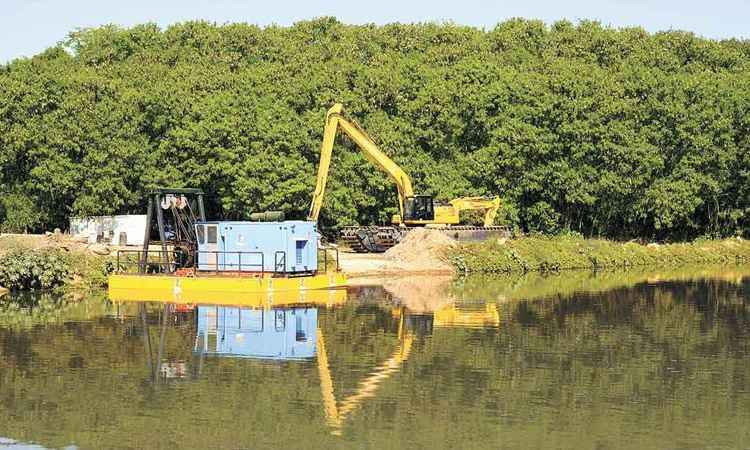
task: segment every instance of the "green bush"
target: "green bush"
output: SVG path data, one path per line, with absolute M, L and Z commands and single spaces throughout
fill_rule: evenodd
M 73 261 L 72 270 L 80 279 L 78 286 L 88 289 L 97 289 L 106 287 L 108 282 L 108 276 L 116 270 L 116 260 L 110 257 L 106 257 L 89 255 L 81 255 Z M 130 269 L 138 268 L 136 264 L 131 264 Z
M 12 290 L 27 290 L 50 289 L 64 284 L 72 274 L 71 258 L 66 253 L 56 250 L 30 250 L 14 249 L 0 257 L 0 285 Z

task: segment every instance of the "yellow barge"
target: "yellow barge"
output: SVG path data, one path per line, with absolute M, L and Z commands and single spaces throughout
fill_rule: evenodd
M 276 277 L 269 275 L 257 277 L 212 275 L 208 276 L 190 277 L 167 275 L 114 274 L 109 277 L 109 297 L 114 302 L 136 301 L 167 301 L 172 303 L 195 304 L 228 304 L 260 307 L 277 306 L 311 302 L 327 304 L 339 304 L 346 300 L 346 278 L 342 272 L 332 272 L 308 276 L 294 277 Z

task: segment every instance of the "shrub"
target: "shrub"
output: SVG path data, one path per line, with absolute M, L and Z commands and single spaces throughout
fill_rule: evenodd
M 26 290 L 49 289 L 64 284 L 72 272 L 71 258 L 64 252 L 57 250 L 37 250 L 33 251 L 17 249 L 11 251 L 0 257 L 0 284 L 12 290 Z

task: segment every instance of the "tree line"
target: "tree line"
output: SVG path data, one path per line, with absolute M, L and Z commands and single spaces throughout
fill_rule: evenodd
M 313 191 L 325 111 L 337 100 L 414 179 L 416 190 L 444 200 L 467 195 L 499 195 L 504 203 L 497 222 L 526 231 L 578 233 L 622 239 L 637 237 L 676 240 L 750 232 L 750 42 L 743 40 L 710 40 L 682 31 L 649 33 L 639 28 L 613 29 L 590 21 L 553 23 L 514 18 L 487 30 L 452 24 L 345 25 L 334 18 L 319 18 L 284 27 L 188 22 L 161 28 L 151 23 L 128 28 L 109 26 L 73 31 L 64 41 L 31 58 L 18 59 L 0 67 L 0 227 L 4 231 L 37 231 L 66 226 L 69 216 L 143 212 L 145 193 L 157 186 L 199 187 L 207 191 L 210 216 L 238 219 L 260 210 L 281 209 L 290 217 L 304 218 Z M 338 138 L 321 222 L 329 232 L 348 224 L 386 223 L 396 208 L 395 187 L 344 138 Z

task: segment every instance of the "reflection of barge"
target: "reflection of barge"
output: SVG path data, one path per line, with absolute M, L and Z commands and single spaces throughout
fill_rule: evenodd
M 273 302 L 264 296 L 243 294 L 233 299 L 222 293 L 193 302 L 188 302 L 183 299 L 166 299 L 160 312 L 158 350 L 154 350 L 146 318 L 147 299 L 128 298 L 124 290 L 122 302 L 138 301 L 143 328 L 147 360 L 153 382 L 158 384 L 162 379 L 200 377 L 205 363 L 216 357 L 280 362 L 285 361 L 306 365 L 315 364 L 317 368 L 322 404 L 326 421 L 332 434 L 341 435 L 348 420 L 370 399 L 376 397 L 383 384 L 398 374 L 409 358 L 415 343 L 433 333 L 434 327 L 499 325 L 499 314 L 496 307 L 482 302 L 451 303 L 432 313 L 413 314 L 404 306 L 391 309 L 391 315 L 398 323 L 392 353 L 372 367 L 351 392 L 337 392 L 337 385 L 334 381 L 335 372 L 332 366 L 330 342 L 332 325 L 325 326 L 326 319 L 321 322 L 319 308 L 339 305 L 346 300 L 346 289 L 326 291 L 311 291 L 304 295 L 289 296 L 283 300 L 275 296 Z M 191 361 L 163 361 L 163 351 L 168 323 L 178 316 L 195 320 Z M 197 305 L 183 310 L 178 305 Z M 153 361 L 149 358 L 155 353 L 157 358 Z
M 255 309 L 207 305 L 197 307 L 197 332 L 194 351 L 200 354 L 209 355 L 289 360 L 314 358 L 317 339 L 318 309 L 313 307 L 297 307 L 281 309 Z
M 273 279 L 275 289 L 260 290 L 252 286 L 244 286 L 242 282 L 249 283 L 253 282 L 258 283 L 264 280 L 245 278 L 226 278 L 226 283 L 237 282 L 236 289 L 212 290 L 216 283 L 209 283 L 188 289 L 184 289 L 185 283 L 194 283 L 205 280 L 201 278 L 188 278 L 156 277 L 148 276 L 145 281 L 153 284 L 145 285 L 137 289 L 119 287 L 119 277 L 110 277 L 109 299 L 115 303 L 144 302 L 156 301 L 181 305 L 204 304 L 229 305 L 258 308 L 264 308 L 312 304 L 326 306 L 342 305 L 347 299 L 347 289 L 326 289 L 326 284 L 321 284 L 319 288 L 309 288 L 291 287 L 283 289 L 278 289 L 278 283 L 285 279 Z M 291 278 L 299 282 L 305 280 L 306 285 L 310 286 L 311 278 Z M 317 280 L 324 280 L 321 275 Z

